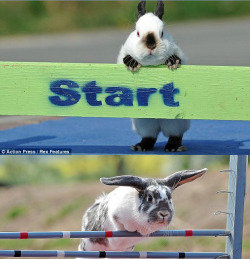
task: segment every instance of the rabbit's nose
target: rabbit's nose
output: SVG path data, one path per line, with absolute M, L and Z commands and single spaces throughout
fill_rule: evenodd
M 158 216 L 164 218 L 169 217 L 169 215 L 170 215 L 168 211 L 159 211 L 158 214 Z
M 147 44 L 147 48 L 151 50 L 155 49 L 156 48 L 156 44 Z
M 146 37 L 146 45 L 148 49 L 152 50 L 156 48 L 156 40 L 154 34 L 155 33 L 149 33 Z

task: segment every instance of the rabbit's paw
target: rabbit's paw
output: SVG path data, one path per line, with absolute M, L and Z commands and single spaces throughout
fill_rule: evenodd
M 143 236 L 147 236 L 151 233 L 150 232 L 147 228 L 142 228 L 144 229 L 138 229 L 137 232 L 139 233 Z
M 141 142 L 140 142 L 133 146 L 131 146 L 131 149 L 134 151 L 149 151 L 153 150 L 155 142 L 156 142 L 156 139 L 151 137 L 145 137 L 147 138 L 142 138 Z
M 165 63 L 169 69 L 173 70 L 174 69 L 178 69 L 176 68 L 180 67 L 181 63 L 181 59 L 177 56 L 175 55 L 170 56 L 168 59 L 167 59 Z
M 187 150 L 188 149 L 184 146 L 180 146 L 176 148 L 176 147 L 167 146 L 167 144 L 164 150 L 166 152 L 183 152 Z
M 187 150 L 182 144 L 182 135 L 181 137 L 171 136 L 170 136 L 168 141 L 164 149 L 165 152 L 182 152 Z
M 134 72 L 139 70 L 141 68 L 141 64 L 137 62 L 134 58 L 129 55 L 128 55 L 124 57 L 123 60 L 124 63 L 129 70 Z
M 131 225 L 126 225 L 125 228 L 127 231 L 132 232 L 136 232 L 137 230 L 135 226 Z

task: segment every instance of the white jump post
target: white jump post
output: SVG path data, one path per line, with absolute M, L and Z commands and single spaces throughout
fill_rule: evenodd
M 228 194 L 227 229 L 232 234 L 226 238 L 226 253 L 230 255 L 230 259 L 242 259 L 242 243 L 243 227 L 244 205 L 244 201 L 246 193 L 247 173 L 248 160 L 248 156 L 244 155 L 231 155 L 230 158 L 229 183 Z

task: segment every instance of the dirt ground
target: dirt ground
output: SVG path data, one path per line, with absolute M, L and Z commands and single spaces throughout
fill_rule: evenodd
M 62 117 L 58 117 L 38 116 L 0 116 L 0 131 L 3 130 L 9 129 L 20 126 L 39 123 L 43 121 L 50 120 L 57 120 L 62 119 Z

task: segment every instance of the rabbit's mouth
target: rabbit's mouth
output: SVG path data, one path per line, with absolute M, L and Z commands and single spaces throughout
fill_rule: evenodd
M 153 49 L 149 49 L 148 52 L 148 57 L 152 56 L 156 56 L 155 55 L 157 51 L 157 49 L 155 48 Z
M 163 225 L 167 225 L 170 224 L 170 223 L 172 219 L 172 215 L 170 215 L 163 217 L 159 217 L 158 219 L 158 223 L 162 225 L 163 223 Z
M 148 50 L 145 54 L 144 59 L 150 62 L 151 60 L 152 62 L 152 57 L 154 60 L 155 56 L 155 51 L 153 50 Z
M 170 224 L 172 217 L 166 217 L 162 218 L 163 217 L 152 220 L 150 220 L 148 221 L 154 224 L 161 225 L 166 225 Z
M 174 213 L 167 208 L 163 207 L 159 210 L 159 208 L 153 209 L 149 214 L 149 222 L 150 222 L 157 224 L 161 224 L 159 225 L 165 224 L 163 225 L 169 224 L 172 219 Z
M 168 218 L 161 218 L 163 219 L 159 219 L 158 222 L 160 224 L 165 224 L 163 225 L 169 224 L 171 220 Z

